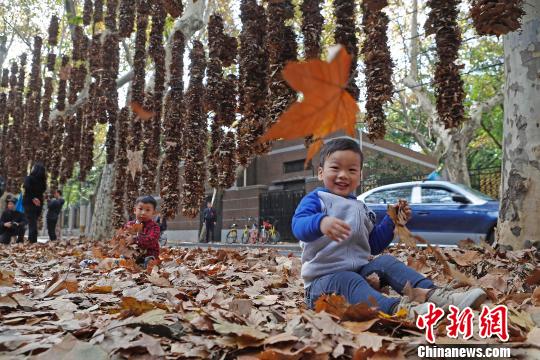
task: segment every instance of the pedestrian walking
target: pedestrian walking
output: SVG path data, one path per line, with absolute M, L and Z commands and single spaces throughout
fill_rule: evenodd
M 210 241 L 213 241 L 214 237 L 214 226 L 216 223 L 217 215 L 216 211 L 213 207 L 211 202 L 207 202 L 207 207 L 204 209 L 203 214 L 206 232 L 205 239 L 206 240 L 202 242 L 208 243 L 210 238 Z

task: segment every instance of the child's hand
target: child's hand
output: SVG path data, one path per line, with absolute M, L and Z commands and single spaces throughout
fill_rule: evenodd
M 405 225 L 412 217 L 412 210 L 406 200 L 400 199 L 397 204 L 392 205 L 396 208 L 398 216 L 398 222 L 403 225 Z
M 128 237 L 127 235 L 126 241 L 127 239 L 127 244 L 130 245 L 135 244 L 136 242 L 136 241 L 133 235 L 129 235 Z
M 349 225 L 345 222 L 337 218 L 328 216 L 323 218 L 320 224 L 320 229 L 322 233 L 330 238 L 335 241 L 339 242 L 344 240 L 351 235 L 351 229 Z

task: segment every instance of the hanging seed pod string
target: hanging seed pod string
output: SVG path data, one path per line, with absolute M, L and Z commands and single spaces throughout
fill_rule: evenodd
M 125 107 L 120 110 L 116 125 L 117 131 L 115 158 L 114 167 L 115 165 L 115 176 L 112 197 L 113 204 L 112 223 L 114 228 L 118 228 L 122 226 L 125 221 L 124 216 L 126 200 L 125 199 L 125 193 L 128 161 L 127 158 L 127 140 L 129 121 L 129 109 Z
M 185 39 L 183 33 L 177 29 L 173 35 L 171 47 L 171 61 L 169 65 L 170 79 L 169 83 L 171 87 L 165 103 L 164 132 L 164 145 L 165 153 L 162 168 L 162 186 L 160 190 L 160 194 L 163 200 L 161 211 L 162 216 L 167 219 L 172 219 L 175 217 L 180 205 L 179 178 L 179 166 L 181 158 L 182 144 L 182 135 L 184 131 L 185 123 L 182 118 L 184 111 L 183 89 L 184 85 L 183 80 L 183 60 L 185 44 Z
M 116 31 L 116 17 L 118 6 L 118 0 L 109 0 L 107 3 L 107 12 L 105 20 L 106 29 L 105 38 L 103 42 L 103 48 L 108 50 L 103 53 L 102 62 L 101 88 L 105 89 L 100 102 L 102 107 L 106 112 L 106 120 L 108 123 L 108 129 L 106 143 L 106 148 L 107 152 L 106 159 L 107 164 L 111 164 L 114 162 L 115 150 L 116 129 L 118 113 L 118 93 L 116 85 L 116 80 L 118 76 L 119 68 L 119 57 L 120 51 L 119 42 L 119 38 Z
M 120 0 L 119 15 L 119 24 L 118 35 L 123 38 L 128 37 L 133 32 L 135 19 L 136 9 L 136 1 L 132 0 Z
M 65 185 L 67 181 L 71 177 L 73 170 L 74 162 L 74 151 L 73 151 L 75 142 L 74 138 L 75 134 L 75 122 L 76 120 L 74 116 L 70 116 L 65 118 L 64 128 L 65 130 L 64 137 L 62 143 L 60 167 L 59 176 L 59 183 L 61 186 Z
M 44 92 L 41 106 L 42 108 L 42 116 L 40 126 L 41 139 L 40 141 L 42 145 L 38 148 L 38 158 L 42 160 L 46 167 L 48 163 L 48 156 L 45 155 L 50 153 L 49 149 L 50 139 L 49 129 L 50 113 L 51 111 L 50 106 L 54 89 L 53 86 L 53 78 L 49 76 L 45 78 L 44 88 Z
M 154 193 L 156 188 L 156 175 L 159 162 L 160 148 L 161 124 L 165 78 L 166 71 L 165 66 L 165 50 L 163 44 L 163 34 L 165 25 L 166 13 L 160 2 L 154 2 L 151 9 L 152 23 L 149 42 L 149 54 L 155 66 L 154 73 L 154 84 L 151 103 L 151 109 L 154 115 L 151 119 L 145 122 L 146 127 L 147 126 L 144 152 L 143 157 L 144 170 L 142 176 L 142 190 L 146 193 Z
M 235 165 L 235 152 L 234 135 L 232 132 L 232 143 L 221 126 L 230 127 L 235 120 L 236 110 L 236 79 L 233 74 L 223 78 L 223 66 L 230 66 L 235 60 L 237 53 L 237 43 L 236 39 L 225 34 L 222 17 L 218 15 L 211 15 L 208 25 L 209 61 L 207 73 L 206 109 L 210 111 L 211 125 L 211 145 L 208 162 L 209 166 L 209 182 L 212 187 L 226 188 L 232 185 L 229 180 L 234 177 Z
M 103 0 L 95 0 L 94 5 L 93 19 L 94 27 L 94 31 L 96 30 L 95 28 L 99 23 L 103 21 Z
M 366 112 L 366 120 L 368 131 L 368 136 L 372 139 L 383 139 L 386 132 L 384 106 L 386 102 L 391 101 L 394 88 L 392 83 L 393 65 L 390 52 L 388 45 L 387 31 L 389 20 L 387 16 L 382 10 L 387 5 L 387 1 L 375 0 L 364 0 L 362 4 L 362 9 L 363 13 L 362 24 L 366 37 L 362 46 L 361 52 L 363 56 L 365 64 L 365 71 L 367 91 Z
M 284 110 L 290 106 L 296 99 L 296 92 L 288 86 L 282 75 L 282 71 L 286 63 L 297 59 L 297 46 L 294 32 L 291 26 L 286 26 L 284 22 L 294 17 L 294 9 L 290 0 L 286 0 L 278 2 L 269 2 L 268 7 L 268 21 L 266 43 L 266 48 L 268 49 L 269 67 L 269 97 L 272 101 L 269 105 L 269 117 L 265 126 L 268 127 L 275 123 Z
M 192 50 L 190 56 L 190 81 L 186 99 L 186 118 L 187 124 L 184 138 L 185 156 L 184 175 L 185 181 L 183 185 L 182 210 L 184 216 L 194 218 L 199 212 L 200 207 L 204 199 L 204 186 L 206 178 L 205 156 L 206 152 L 207 134 L 207 123 L 205 114 L 203 109 L 204 89 L 203 81 L 206 65 L 204 49 L 202 43 L 198 41 L 194 41 Z
M 453 128 L 459 126 L 464 119 L 464 103 L 465 93 L 463 87 L 463 81 L 460 74 L 463 65 L 457 65 L 458 51 L 462 41 L 460 29 L 457 21 L 459 0 L 430 0 L 426 3 L 431 9 L 425 24 L 426 34 L 428 35 L 435 34 L 436 46 L 438 58 L 435 73 L 435 89 L 437 101 L 437 111 L 440 119 L 446 128 Z
M 320 42 L 323 26 L 324 19 L 321 13 L 320 5 L 322 0 L 304 0 L 301 7 L 303 16 L 302 27 L 302 32 L 304 39 L 304 45 L 305 59 L 320 58 L 321 50 Z
M 72 59 L 73 65 L 70 72 L 68 101 L 70 105 L 76 104 L 79 92 L 84 88 L 84 84 L 87 72 L 85 58 L 86 60 L 86 55 L 87 39 L 81 26 L 75 26 L 73 34 L 73 44 Z
M 267 29 L 264 8 L 258 5 L 255 0 L 242 0 L 240 5 L 242 25 L 242 30 L 240 36 L 239 63 L 239 111 L 242 117 L 237 130 L 237 137 L 238 143 L 237 156 L 239 164 L 246 167 L 256 153 L 262 153 L 266 148 L 256 143 L 257 139 L 264 133 L 265 123 L 267 116 L 266 105 L 268 94 L 268 69 L 267 56 L 264 46 L 264 35 Z
M 39 132 L 40 103 L 41 101 L 41 69 L 40 65 L 41 59 L 41 50 L 43 42 L 41 37 L 35 35 L 34 40 L 34 45 L 29 85 L 26 100 L 26 109 L 25 114 L 26 120 L 25 137 L 28 143 L 29 156 L 28 160 L 32 163 L 36 160 L 36 151 L 40 145 L 41 139 L 34 135 Z
M 47 69 L 53 73 L 55 65 L 56 59 L 56 55 L 53 50 L 55 46 L 57 46 L 58 41 L 59 29 L 59 19 L 55 14 L 51 18 L 48 30 L 48 37 L 49 51 L 47 59 Z
M 52 189 L 56 189 L 58 186 L 58 178 L 60 174 L 60 168 L 62 160 L 62 154 L 61 150 L 64 142 L 64 119 L 62 115 L 54 117 L 50 130 L 51 145 L 49 149 L 50 153 L 49 162 L 49 169 Z M 59 80 L 58 84 L 56 109 L 61 112 L 65 111 L 66 90 L 66 86 L 69 75 L 69 56 L 62 56 L 62 63 L 59 74 Z
M 91 24 L 93 12 L 93 5 L 92 0 L 84 0 L 82 21 L 83 19 L 83 25 L 87 26 Z
M 347 89 L 356 101 L 359 97 L 359 91 L 355 81 L 358 74 L 357 68 L 358 46 L 358 41 L 356 37 L 356 9 L 355 0 L 334 0 L 334 14 L 336 19 L 335 38 L 335 43 L 344 45 L 348 53 L 351 55 L 352 59 L 349 82 Z
M 521 28 L 521 19 L 526 12 L 523 10 L 524 0 L 473 0 L 470 12 L 475 27 L 478 34 L 483 35 L 493 35 L 500 36 L 517 30 Z
M 223 132 L 221 128 L 221 120 L 219 108 L 222 101 L 223 88 L 222 65 L 220 58 L 220 54 L 221 50 L 224 45 L 223 26 L 223 19 L 218 15 L 214 14 L 210 16 L 207 28 L 208 34 L 209 61 L 207 71 L 207 81 L 205 97 L 205 107 L 209 114 L 209 119 L 211 122 L 211 134 L 210 148 L 207 161 L 209 173 L 209 185 L 216 189 L 218 185 L 218 164 L 216 160 L 216 154 L 223 136 Z
M 162 0 L 163 5 L 166 10 L 173 18 L 177 18 L 182 15 L 183 11 L 183 5 L 181 0 Z
M 0 123 L 2 126 L 2 132 L 0 136 L 0 174 L 6 179 L 5 165 L 5 161 L 7 156 L 8 156 L 6 147 L 8 126 L 9 124 L 9 118 L 7 114 L 7 94 L 3 92 L 0 95 Z
M 93 164 L 93 156 L 94 134 L 95 119 L 93 115 L 92 105 L 89 101 L 83 107 L 83 129 L 81 133 L 81 147 L 79 159 L 80 159 L 80 168 L 79 181 L 85 181 L 87 175 L 91 169 Z M 89 90 L 91 97 L 96 85 L 92 83 Z
M 146 47 L 147 37 L 148 17 L 150 10 L 150 5 L 147 0 L 142 0 L 138 2 L 136 23 L 137 25 L 135 41 L 135 49 L 133 63 L 134 74 L 131 91 L 131 100 L 132 108 L 134 104 L 142 107 L 144 103 L 145 70 L 146 60 Z M 129 201 L 134 201 L 139 194 L 139 183 L 142 166 L 142 157 L 141 142 L 142 134 L 141 119 L 136 113 L 132 113 L 131 116 L 128 140 L 128 154 L 130 173 L 127 179 L 127 194 Z
M 25 133 L 26 126 L 25 122 L 24 101 L 24 88 L 26 76 L 25 68 L 27 63 L 27 54 L 23 53 L 20 57 L 19 76 L 17 80 L 15 107 L 13 110 L 14 135 L 18 138 L 13 140 L 14 144 L 14 150 L 13 154 L 21 154 L 21 158 L 17 158 L 15 161 L 15 174 L 14 179 L 16 186 L 21 185 L 26 174 L 26 159 L 29 149 L 29 143 Z

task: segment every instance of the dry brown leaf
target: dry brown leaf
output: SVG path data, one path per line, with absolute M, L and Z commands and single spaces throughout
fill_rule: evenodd
M 154 271 L 147 277 L 148 281 L 155 285 L 162 287 L 172 287 L 172 285 L 169 280 L 160 275 L 155 271 Z
M 112 286 L 108 285 L 102 286 L 96 285 L 94 285 L 86 289 L 86 292 L 89 293 L 98 293 L 102 294 L 111 293 L 112 291 Z
M 16 308 L 18 307 L 18 303 L 12 298 L 9 296 L 0 296 L 0 308 Z
M 485 289 L 490 288 L 497 290 L 502 293 L 506 293 L 505 292 L 507 288 L 507 284 L 506 282 L 501 276 L 492 274 L 488 274 L 478 280 L 478 284 Z
M 379 319 L 375 318 L 370 320 L 357 322 L 359 321 L 346 321 L 342 323 L 343 328 L 344 327 L 353 333 L 356 334 L 362 333 L 370 329 Z
M 13 285 L 15 277 L 13 272 L 1 269 L 0 270 L 0 286 L 9 286 Z
M 453 259 L 458 265 L 463 266 L 469 266 L 474 264 L 478 261 L 479 255 L 480 254 L 476 251 L 472 251 L 468 250 L 461 254 L 457 254 L 453 256 Z
M 120 306 L 120 310 L 122 310 L 124 314 L 123 317 L 132 316 L 137 316 L 143 313 L 156 308 L 155 304 L 145 301 L 140 301 L 135 298 L 131 297 L 122 297 Z
M 416 246 L 416 239 L 406 227 L 405 225 L 407 221 L 404 209 L 407 203 L 405 200 L 400 199 L 398 205 L 396 206 L 389 204 L 387 207 L 387 213 L 394 223 L 395 224 L 394 235 L 394 239 L 399 239 L 399 242 L 405 244 L 410 247 L 415 248 Z
M 532 294 L 532 300 L 534 305 L 536 306 L 540 306 L 540 286 L 536 288 L 535 289 Z
M 68 333 L 61 342 L 53 346 L 49 350 L 38 355 L 34 358 L 41 360 L 52 359 L 63 359 L 67 360 L 71 359 L 84 360 L 98 360 L 102 359 L 104 360 L 109 359 L 107 352 L 100 346 L 91 344 L 87 342 L 80 341 L 72 335 Z
M 526 278 L 525 283 L 530 286 L 539 285 L 540 285 L 540 268 L 537 268 Z
M 69 279 L 65 276 L 58 280 L 53 284 L 46 289 L 42 294 L 37 297 L 40 298 L 44 298 L 52 296 L 62 290 L 66 290 L 71 293 L 78 291 L 78 282 L 73 279 Z
M 223 321 L 214 324 L 214 330 L 222 335 L 234 335 L 243 337 L 248 338 L 254 340 L 261 340 L 266 339 L 268 335 L 261 331 L 253 327 Z
M 423 303 L 426 302 L 427 298 L 427 294 L 430 290 L 429 289 L 415 288 L 412 287 L 409 281 L 407 281 L 407 282 L 403 289 L 403 293 L 406 297 L 407 295 L 411 301 L 419 303 Z
M 303 95 L 303 101 L 292 104 L 286 112 L 282 114 L 278 120 L 258 141 L 263 142 L 281 138 L 286 139 L 302 138 L 310 135 L 319 140 L 310 145 L 308 155 L 314 155 L 315 151 L 311 147 L 316 148 L 321 146 L 321 140 L 328 135 L 337 131 L 342 130 L 350 136 L 355 136 L 356 115 L 359 111 L 358 105 L 346 89 L 348 83 L 351 63 L 351 57 L 341 45 L 335 56 L 330 58 L 328 62 L 316 59 L 303 62 L 289 62 L 283 71 L 283 78 L 288 82 L 290 86 Z M 306 162 L 312 159 L 308 156 Z
M 207 316 L 201 315 L 202 316 L 198 316 L 189 322 L 196 329 L 202 331 L 212 331 L 214 330 L 213 323 Z
M 336 316 L 337 318 L 341 318 L 347 309 L 349 305 L 343 296 L 335 294 L 328 295 L 324 294 L 319 297 L 315 302 L 314 306 L 314 310 L 317 312 L 325 311 L 327 313 Z
M 535 327 L 527 334 L 527 338 L 526 343 L 527 343 L 534 346 L 538 346 L 540 343 L 540 329 L 539 327 Z

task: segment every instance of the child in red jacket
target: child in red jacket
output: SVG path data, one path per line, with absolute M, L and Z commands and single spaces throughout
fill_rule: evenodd
M 150 261 L 159 258 L 159 247 L 160 229 L 158 224 L 153 219 L 157 205 L 157 201 L 151 196 L 142 196 L 137 199 L 134 209 L 134 213 L 136 220 L 128 222 L 124 228 L 128 229 L 131 234 L 129 239 L 132 243 L 137 245 L 144 252 L 136 261 L 146 267 Z

